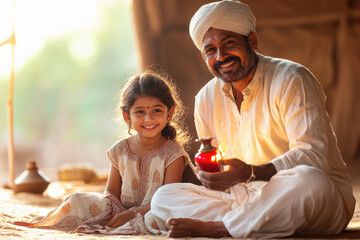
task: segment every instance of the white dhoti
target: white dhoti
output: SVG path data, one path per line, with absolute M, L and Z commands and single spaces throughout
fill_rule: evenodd
M 253 237 L 258 238 L 274 238 L 294 235 L 324 235 L 337 234 L 345 228 L 349 221 L 346 215 L 342 196 L 328 176 L 322 171 L 316 168 L 303 165 L 287 170 L 281 171 L 274 175 L 269 182 L 251 182 L 245 186 L 238 184 L 231 188 L 229 193 L 210 190 L 204 187 L 186 183 L 177 183 L 165 185 L 158 190 L 152 199 L 151 208 L 151 213 L 144 216 L 148 226 L 153 225 L 150 221 L 155 221 L 163 233 L 168 232 L 165 224 L 168 218 L 193 218 L 205 221 L 222 221 L 232 237 L 237 238 Z M 157 231 L 152 228 L 152 232 Z

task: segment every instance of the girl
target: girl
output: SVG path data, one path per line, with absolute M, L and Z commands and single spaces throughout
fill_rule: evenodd
M 50 212 L 45 218 L 37 219 L 33 223 L 15 222 L 15 224 L 33 227 L 41 227 L 72 230 L 76 229 L 81 232 L 96 232 L 108 234 L 136 234 L 144 231 L 136 228 L 143 225 L 137 221 L 143 221 L 142 216 L 150 210 L 150 201 L 156 190 L 162 185 L 181 181 L 183 169 L 190 159 L 184 148 L 190 139 L 187 129 L 183 123 L 184 115 L 184 108 L 172 82 L 168 81 L 165 76 L 147 71 L 140 75 L 136 75 L 129 79 L 122 92 L 120 99 L 120 107 L 122 116 L 129 127 L 129 137 L 118 141 L 108 150 L 108 157 L 111 163 L 108 178 L 104 195 L 93 193 L 73 193 L 56 209 Z M 137 133 L 132 135 L 133 130 Z

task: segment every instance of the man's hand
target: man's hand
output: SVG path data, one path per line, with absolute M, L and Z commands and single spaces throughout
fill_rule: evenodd
M 227 159 L 219 160 L 218 162 L 221 167 L 228 165 L 230 167 L 227 171 L 211 173 L 209 172 L 199 171 L 198 176 L 199 180 L 201 181 L 204 186 L 210 189 L 224 191 L 230 187 L 236 184 L 241 182 L 245 182 L 250 177 L 251 173 L 251 166 L 238 159 L 232 158 L 234 159 Z

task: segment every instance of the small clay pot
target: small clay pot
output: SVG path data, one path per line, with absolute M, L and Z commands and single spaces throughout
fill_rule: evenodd
M 37 166 L 35 161 L 29 161 L 26 166 L 26 170 L 22 173 L 19 176 L 15 181 L 15 187 L 14 191 L 15 193 L 24 192 L 28 192 L 38 194 L 42 194 L 47 188 L 50 182 L 50 179 L 39 170 Z
M 204 171 L 211 172 L 219 172 L 220 168 L 218 164 L 217 154 L 218 154 L 217 148 L 213 147 L 211 144 L 211 140 L 215 138 L 205 138 L 196 140 L 201 142 L 201 146 L 199 150 L 195 156 L 195 160 L 200 169 Z

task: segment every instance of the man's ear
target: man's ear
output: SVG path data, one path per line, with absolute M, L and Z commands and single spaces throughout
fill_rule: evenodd
M 201 53 L 201 54 L 204 61 L 206 62 L 205 56 L 202 50 Z
M 255 32 L 252 32 L 248 35 L 248 39 L 247 39 L 250 46 L 252 50 L 256 51 L 258 48 L 258 43 L 257 34 Z
M 122 109 L 122 113 L 124 121 L 125 121 L 128 125 L 131 121 L 129 114 L 127 113 L 123 110 Z

